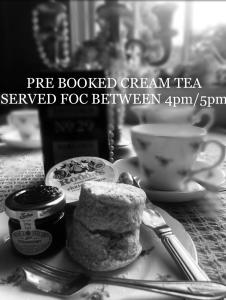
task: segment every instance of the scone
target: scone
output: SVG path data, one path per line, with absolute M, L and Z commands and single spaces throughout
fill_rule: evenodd
M 133 261 L 141 253 L 141 247 L 139 239 L 140 231 L 140 226 L 142 219 L 142 215 L 145 204 L 146 196 L 144 192 L 140 189 L 130 185 L 104 182 L 89 181 L 82 186 L 78 205 L 74 212 L 72 229 L 68 237 L 68 248 L 69 252 L 73 258 L 87 269 L 95 271 L 102 271 L 113 270 L 124 266 Z

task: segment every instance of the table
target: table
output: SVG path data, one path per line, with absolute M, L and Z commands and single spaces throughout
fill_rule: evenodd
M 201 199 L 197 201 L 184 203 L 174 204 L 158 203 L 158 205 L 171 214 L 175 218 L 180 221 L 191 236 L 197 249 L 199 262 L 202 267 L 212 280 L 219 281 L 226 284 L 226 192 L 222 192 L 217 194 L 210 193 L 206 199 Z M 36 184 L 42 183 L 44 179 L 44 174 L 42 160 L 42 154 L 41 150 L 23 150 L 13 149 L 0 142 L 0 211 L 4 210 L 4 200 L 10 192 Z M 124 135 L 128 142 L 128 147 L 119 149 L 116 154 L 116 158 L 134 155 L 131 147 L 129 137 L 129 128 L 124 128 Z M 226 135 L 213 133 L 208 138 L 221 140 L 226 146 Z M 210 160 L 214 160 L 214 150 L 210 149 L 205 154 L 206 159 Z M 226 171 L 226 159 L 221 167 Z

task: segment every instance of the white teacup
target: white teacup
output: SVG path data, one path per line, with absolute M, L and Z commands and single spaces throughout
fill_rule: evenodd
M 137 116 L 139 120 L 139 123 L 189 123 L 194 125 L 198 123 L 206 116 L 207 121 L 204 128 L 209 129 L 213 125 L 215 117 L 214 116 L 214 109 L 204 108 L 197 112 L 194 111 L 194 107 L 190 105 L 182 105 L 175 107 L 171 107 L 165 104 L 151 104 L 147 105 L 135 105 L 130 108 Z
M 28 140 L 36 139 L 40 137 L 40 131 L 39 124 L 38 111 L 33 109 L 29 110 L 29 109 L 24 110 L 24 109 L 20 110 L 15 110 L 10 112 L 7 118 L 8 123 L 18 131 L 23 140 Z
M 214 168 L 224 160 L 225 154 L 225 146 L 216 140 L 204 141 L 207 133 L 206 129 L 186 124 L 180 124 L 180 126 L 173 124 L 162 124 L 144 124 L 133 127 L 131 133 L 133 146 L 137 154 L 142 175 L 142 179 L 153 189 L 158 190 L 179 191 L 184 190 L 185 184 L 194 177 L 195 174 Z M 198 170 L 192 170 L 193 163 L 195 162 L 200 151 L 204 149 L 208 145 L 214 143 L 220 149 L 219 156 L 212 165 Z

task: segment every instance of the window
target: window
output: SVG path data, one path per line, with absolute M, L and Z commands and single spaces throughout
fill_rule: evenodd
M 226 10 L 226 2 L 224 1 L 196 1 L 192 2 L 192 20 L 191 29 L 194 33 L 198 33 L 200 32 L 219 25 L 226 25 L 226 18 L 225 14 Z
M 226 5 L 226 1 L 147 1 L 136 1 L 125 0 L 121 1 L 114 1 L 125 5 L 131 13 L 132 32 L 130 29 L 130 37 L 143 40 L 153 45 L 153 48 L 158 48 L 158 25 L 156 22 L 156 17 L 153 12 L 156 6 L 164 5 L 167 6 L 175 6 L 175 10 L 172 14 L 171 28 L 176 34 L 172 37 L 171 52 L 166 64 L 164 64 L 164 68 L 171 69 L 180 64 L 186 64 L 190 62 L 191 58 L 195 56 L 193 49 L 199 47 L 200 43 L 210 42 L 216 57 L 223 61 L 221 58 L 226 59 L 226 47 L 224 41 L 226 38 L 226 16 L 225 18 Z M 71 0 L 70 5 L 72 52 L 85 40 L 93 39 L 98 33 L 100 25 L 97 21 L 97 10 L 102 5 L 111 5 L 113 0 L 109 1 L 99 0 L 95 1 L 87 0 L 81 1 Z M 117 26 L 113 27 L 116 31 Z

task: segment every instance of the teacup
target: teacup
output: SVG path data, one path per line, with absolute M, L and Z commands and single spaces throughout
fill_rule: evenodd
M 23 140 L 28 140 L 36 139 L 40 137 L 40 131 L 39 124 L 38 111 L 33 109 L 29 110 L 30 109 L 22 109 L 20 110 L 15 110 L 10 112 L 7 118 L 8 123 L 19 132 L 20 135 Z
M 195 113 L 194 107 L 190 105 L 180 105 L 176 107 L 171 107 L 165 104 L 150 104 L 148 105 L 135 105 L 130 108 L 136 115 L 138 117 L 139 123 L 185 123 L 196 124 L 203 120 L 205 116 L 207 121 L 204 128 L 209 129 L 213 125 L 214 121 L 214 109 L 204 108 Z
M 206 129 L 190 125 L 191 124 L 180 124 L 180 127 L 176 124 L 163 124 L 144 124 L 133 127 L 131 131 L 132 142 L 138 157 L 142 178 L 149 187 L 156 190 L 179 191 L 184 190 L 186 183 L 191 180 L 197 173 L 213 169 L 223 161 L 225 156 L 225 146 L 217 141 L 212 140 L 204 141 L 207 134 Z M 220 151 L 219 156 L 212 165 L 198 170 L 192 170 L 193 163 L 195 162 L 200 151 L 210 144 L 216 144 Z

